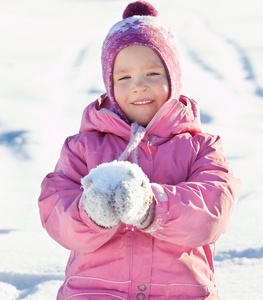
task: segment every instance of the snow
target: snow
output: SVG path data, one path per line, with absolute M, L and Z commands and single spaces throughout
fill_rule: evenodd
M 80 206 L 82 206 L 92 220 L 99 225 L 108 228 L 116 226 L 120 220 L 126 224 L 135 226 L 140 225 L 141 221 L 149 207 L 150 203 L 150 196 L 152 193 L 150 182 L 142 170 L 137 164 L 126 161 L 118 161 L 114 160 L 113 162 L 103 163 L 90 171 L 81 181 L 84 191 L 83 196 L 80 201 Z
M 105 194 L 109 195 L 116 190 L 117 186 L 123 181 L 129 181 L 134 178 L 133 174 L 136 174 L 136 178 L 144 179 L 144 177 L 140 178 L 143 173 L 138 165 L 131 163 L 127 161 L 112 161 L 114 162 L 100 164 L 100 165 L 90 171 L 88 175 L 85 176 L 82 180 L 82 185 L 87 188 L 92 185 L 95 190 L 98 190 Z
M 100 52 L 103 40 L 111 26 L 120 19 L 123 11 L 129 1 L 119 0 L 0 0 L 0 161 L 1 165 L 0 214 L 0 300 L 22 299 L 33 300 L 55 299 L 57 291 L 63 281 L 68 252 L 51 239 L 41 226 L 38 213 L 37 200 L 40 190 L 40 184 L 45 175 L 53 169 L 65 138 L 77 132 L 79 128 L 81 115 L 86 105 L 104 91 L 101 75 Z M 214 0 L 162 1 L 152 0 L 152 4 L 159 10 L 159 15 L 171 25 L 178 41 L 183 71 L 183 93 L 200 103 L 204 131 L 221 134 L 226 155 L 237 176 L 241 178 L 243 183 L 241 195 L 233 216 L 230 228 L 217 244 L 215 263 L 216 280 L 222 300 L 263 299 L 263 227 L 262 216 L 263 208 L 262 161 L 263 143 L 263 41 L 263 2 L 259 0 Z

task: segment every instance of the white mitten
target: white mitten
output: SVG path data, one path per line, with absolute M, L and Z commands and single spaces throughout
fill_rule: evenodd
M 92 220 L 99 225 L 108 228 L 116 226 L 121 221 L 127 224 L 131 224 L 139 227 L 148 217 L 150 204 L 152 203 L 152 192 L 149 180 L 139 166 L 126 161 L 113 161 L 113 162 L 101 164 L 96 168 L 91 170 L 90 173 L 81 180 L 84 191 L 81 201 L 83 204 L 84 209 Z
M 91 170 L 89 174 L 82 178 L 81 181 L 84 191 L 81 200 L 83 204 L 84 209 L 90 218 L 97 224 L 103 227 L 110 228 L 115 226 L 119 223 L 120 219 L 115 211 L 113 204 L 113 195 L 116 185 L 116 184 L 110 180 L 115 177 L 113 175 L 111 172 L 111 168 L 109 168 L 108 164 L 101 164 L 96 168 Z
M 121 181 L 117 187 L 115 191 L 114 200 L 114 206 L 118 216 L 123 223 L 137 226 L 140 228 L 148 227 L 149 219 L 148 217 L 150 212 L 150 206 L 152 202 L 153 196 L 150 183 L 148 178 L 142 170 L 138 165 L 125 162 L 126 164 L 127 179 Z

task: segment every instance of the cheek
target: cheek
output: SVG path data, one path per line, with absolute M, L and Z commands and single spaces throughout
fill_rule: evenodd
M 168 81 L 166 81 L 163 86 L 164 96 L 166 99 L 165 101 L 169 99 L 168 98 L 170 93 L 170 87 Z
M 123 89 L 118 85 L 114 85 L 113 89 L 114 93 L 115 100 L 118 102 L 120 98 L 121 99 L 123 95 Z
M 169 94 L 169 86 L 165 84 L 164 84 L 160 86 L 159 93 L 159 97 L 161 102 L 164 102 L 161 104 L 163 104 L 168 100 Z
M 125 108 L 125 107 L 128 95 L 127 97 L 127 88 L 126 88 L 122 85 L 116 85 L 118 86 L 114 87 L 114 97 L 116 101 L 123 111 Z

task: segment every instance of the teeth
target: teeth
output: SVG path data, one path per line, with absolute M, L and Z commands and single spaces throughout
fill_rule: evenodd
M 147 104 L 153 102 L 150 100 L 148 101 L 142 101 L 136 102 L 133 104 L 138 105 Z

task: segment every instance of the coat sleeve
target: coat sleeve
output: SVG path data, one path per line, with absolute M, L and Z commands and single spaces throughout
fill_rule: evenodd
M 225 159 L 220 138 L 215 136 L 200 134 L 194 138 L 196 156 L 189 169 L 188 180 L 175 185 L 165 185 L 153 184 L 153 190 L 155 195 L 156 203 L 155 220 L 147 230 L 150 233 L 156 238 L 187 247 L 198 247 L 215 242 L 226 230 L 229 224 L 238 196 L 240 188 L 240 181 L 234 177 L 233 173 L 229 165 Z
M 81 142 L 77 141 L 78 137 L 71 137 L 66 140 L 62 149 L 60 157 L 54 172 L 47 175 L 44 179 L 41 186 L 41 193 L 38 201 L 41 220 L 44 227 L 50 236 L 64 247 L 70 250 L 76 250 L 82 252 L 93 252 L 109 240 L 118 230 L 118 226 L 112 229 L 105 229 L 95 224 L 87 215 L 83 208 L 78 205 L 83 192 L 80 184 L 81 178 L 85 176 L 89 171 L 88 167 L 85 162 L 84 154 L 84 148 Z

